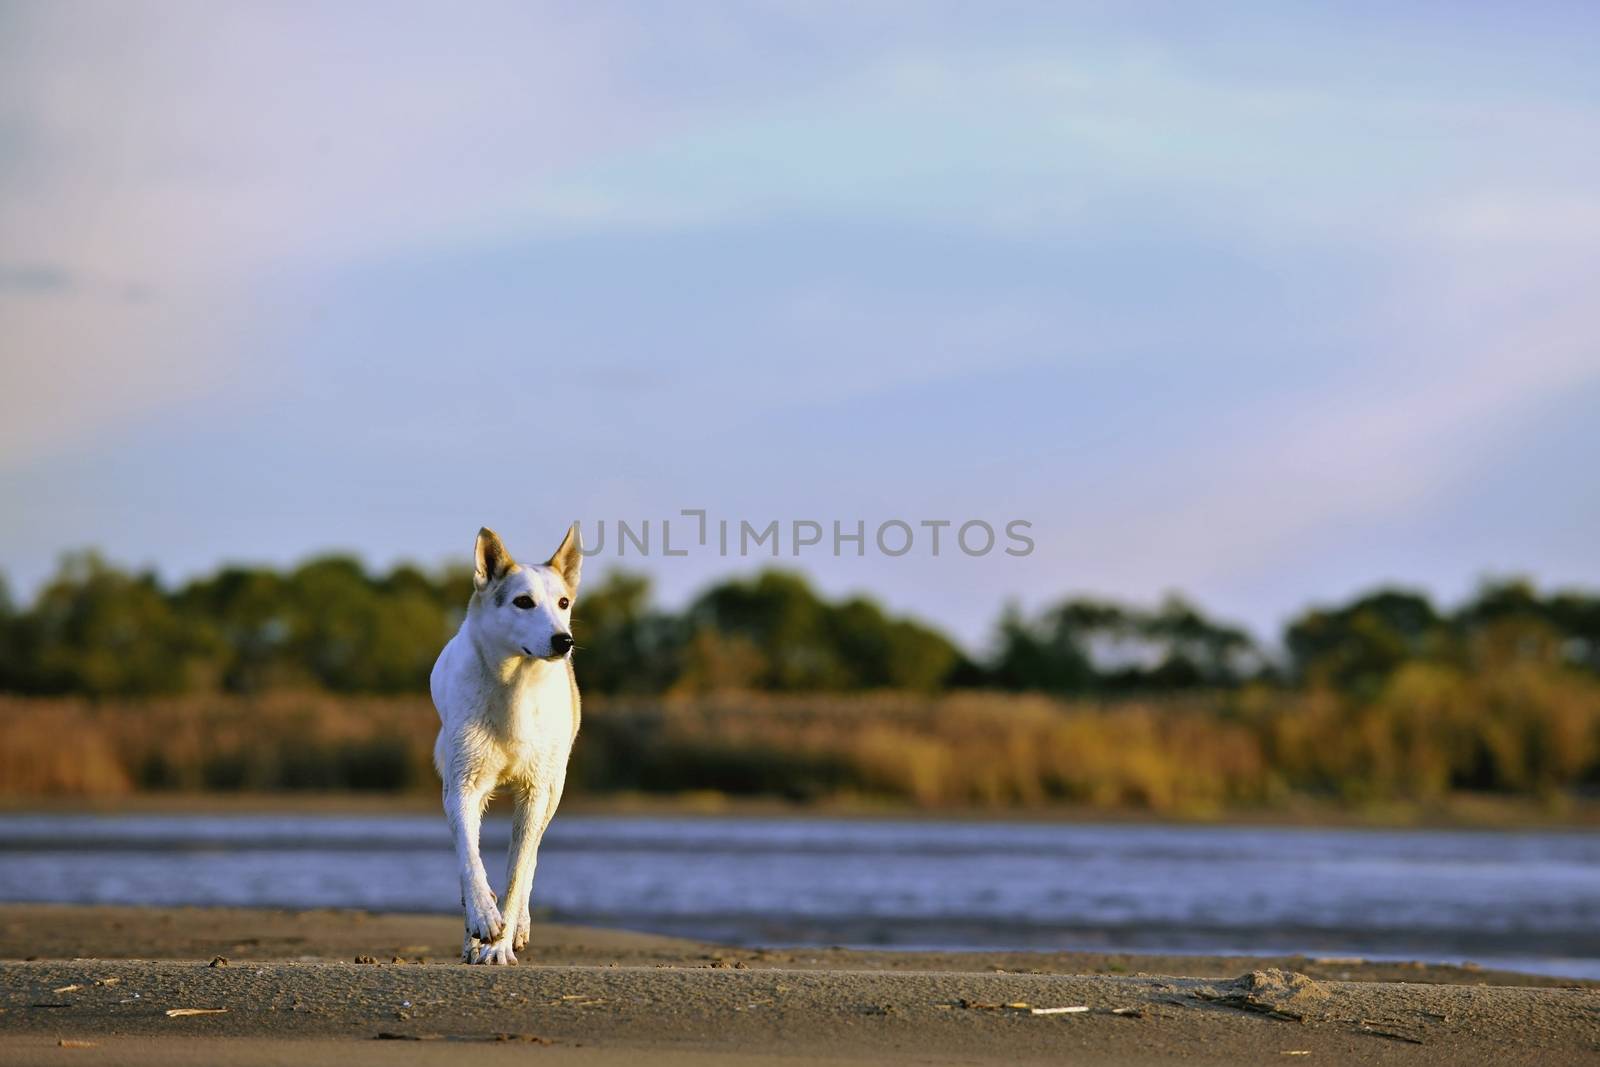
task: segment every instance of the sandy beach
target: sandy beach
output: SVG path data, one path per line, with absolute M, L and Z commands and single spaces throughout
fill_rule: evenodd
M 450 917 L 349 912 L 12 905 L 0 909 L 0 1059 L 7 1063 L 196 1064 L 436 1063 L 467 1055 L 482 1063 L 540 1060 L 584 1064 L 746 1062 L 924 1063 L 1051 1062 L 1573 1063 L 1600 1062 L 1600 984 L 1465 968 L 1331 959 L 982 952 L 928 953 L 733 948 L 621 931 L 541 924 L 516 969 L 469 968 L 456 962 L 459 923 Z

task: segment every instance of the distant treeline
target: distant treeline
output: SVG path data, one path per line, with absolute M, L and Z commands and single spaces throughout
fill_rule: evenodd
M 868 598 L 825 599 L 794 573 L 772 571 L 710 586 L 679 613 L 654 606 L 647 578 L 617 571 L 585 588 L 575 607 L 579 678 L 588 692 L 632 695 L 687 694 L 734 691 L 803 692 L 994 689 L 1097 698 L 1235 689 L 1250 684 L 1336 692 L 1363 702 L 1376 699 L 1401 666 L 1421 663 L 1466 676 L 1515 663 L 1553 672 L 1600 676 L 1600 597 L 1572 591 L 1542 596 L 1525 582 L 1492 583 L 1456 609 L 1444 612 L 1421 593 L 1385 588 L 1335 607 L 1309 610 L 1287 623 L 1279 649 L 1263 649 L 1244 629 L 1216 620 L 1177 597 L 1149 610 L 1099 600 L 1069 599 L 1031 616 L 1012 608 L 1002 614 L 985 651 L 973 657 L 921 622 L 889 615 Z M 70 556 L 29 606 L 16 607 L 0 586 L 0 691 L 38 695 L 134 696 L 321 690 L 338 693 L 423 693 L 434 658 L 461 620 L 472 586 L 466 569 L 429 572 L 409 565 L 374 574 L 352 557 L 319 557 L 289 571 L 234 566 L 174 588 L 86 553 Z

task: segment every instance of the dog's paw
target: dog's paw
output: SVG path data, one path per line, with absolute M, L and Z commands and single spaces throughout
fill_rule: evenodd
M 517 959 L 511 943 L 509 939 L 504 939 L 480 945 L 476 952 L 476 957 L 472 962 L 482 965 L 517 965 Z
M 494 896 L 487 886 L 480 886 L 469 890 L 466 895 L 465 917 L 467 936 L 485 942 L 496 941 L 504 931 L 504 923 Z
M 531 922 L 529 913 L 527 909 L 523 909 L 517 918 L 512 946 L 517 952 L 525 949 L 529 942 L 531 931 Z

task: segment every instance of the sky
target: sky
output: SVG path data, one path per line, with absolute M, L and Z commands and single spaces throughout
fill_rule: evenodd
M 1393 581 L 1459 600 L 1488 575 L 1526 575 L 1546 585 L 1600 585 L 1600 67 L 1591 61 L 1600 15 L 1592 5 L 1185 3 L 284 4 L 0 1 L 0 571 L 25 599 L 67 550 L 89 546 L 177 581 L 229 561 L 287 564 L 324 550 L 352 550 L 374 563 L 467 561 L 479 525 L 496 527 L 516 556 L 544 559 L 571 520 L 611 527 L 586 576 L 622 565 L 648 572 L 669 606 L 711 581 L 774 561 L 715 552 L 715 521 L 780 522 L 780 563 L 801 568 L 831 594 L 862 590 L 979 648 L 1005 602 L 1036 608 L 1075 593 L 1150 603 L 1175 590 L 1267 637 L 1296 611 Z M 794 520 L 868 524 L 866 555 L 790 551 Z M 974 519 L 1000 530 L 998 548 L 980 557 L 950 550 L 951 531 Z M 695 527 L 683 508 L 708 512 L 711 547 L 663 557 L 661 520 L 680 546 Z M 616 559 L 616 520 L 655 528 L 650 557 Z M 872 531 L 896 519 L 918 536 L 904 556 L 877 552 Z M 1025 520 L 1033 551 L 1009 557 L 1003 528 Z M 952 521 L 936 558 L 921 522 Z

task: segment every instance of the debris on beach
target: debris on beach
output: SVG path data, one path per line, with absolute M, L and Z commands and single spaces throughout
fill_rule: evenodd
M 748 969 L 746 963 L 741 960 L 730 960 L 724 956 L 707 954 L 700 957 L 711 961 L 703 966 L 715 969 L 736 969 L 741 970 Z
M 79 1039 L 60 1038 L 58 1041 L 58 1047 L 64 1048 L 81 1049 L 93 1048 L 98 1047 L 98 1042 Z
M 554 1044 L 553 1040 L 536 1034 L 511 1032 L 498 1032 L 485 1035 L 447 1035 L 435 1033 L 408 1033 L 389 1031 L 381 1031 L 373 1035 L 373 1040 L 388 1041 L 406 1041 L 429 1042 L 433 1041 L 462 1042 L 522 1043 L 546 1046 Z
M 1303 1022 L 1314 1012 L 1324 1007 L 1330 993 L 1327 987 L 1306 975 L 1270 967 L 1216 986 L 1208 986 L 1195 990 L 1192 995 L 1199 999 L 1292 1021 Z
M 604 997 L 598 997 L 585 994 L 569 994 L 560 996 L 558 1000 L 547 1002 L 553 1005 L 560 1005 L 584 1008 L 603 1005 L 607 1002 Z
M 1377 1020 L 1361 1019 L 1358 1028 L 1359 1032 L 1412 1044 L 1425 1044 L 1424 1038 L 1396 1030 L 1386 1028 L 1387 1024 L 1382 1024 Z
M 1092 1009 L 1087 1005 L 1077 1005 L 1046 1007 L 1036 1007 L 1026 1002 L 992 1003 L 976 1001 L 961 998 L 956 1001 L 954 1006 L 969 1010 L 988 1011 L 1041 1016 L 1066 1014 L 1087 1013 Z
M 108 977 L 97 979 L 94 984 L 98 987 L 110 987 L 119 984 L 121 979 L 118 977 Z
M 165 1011 L 166 1017 L 181 1017 L 227 1013 L 229 1009 L 225 1008 L 173 1008 Z
M 75 983 L 54 988 L 52 992 L 58 994 L 78 991 L 84 988 L 82 984 Z
M 375 957 L 368 955 L 359 955 L 354 958 L 354 963 L 359 964 L 375 965 L 378 962 Z
M 224 968 L 229 966 L 229 959 L 220 955 L 216 955 L 211 960 L 207 966 L 211 968 Z

